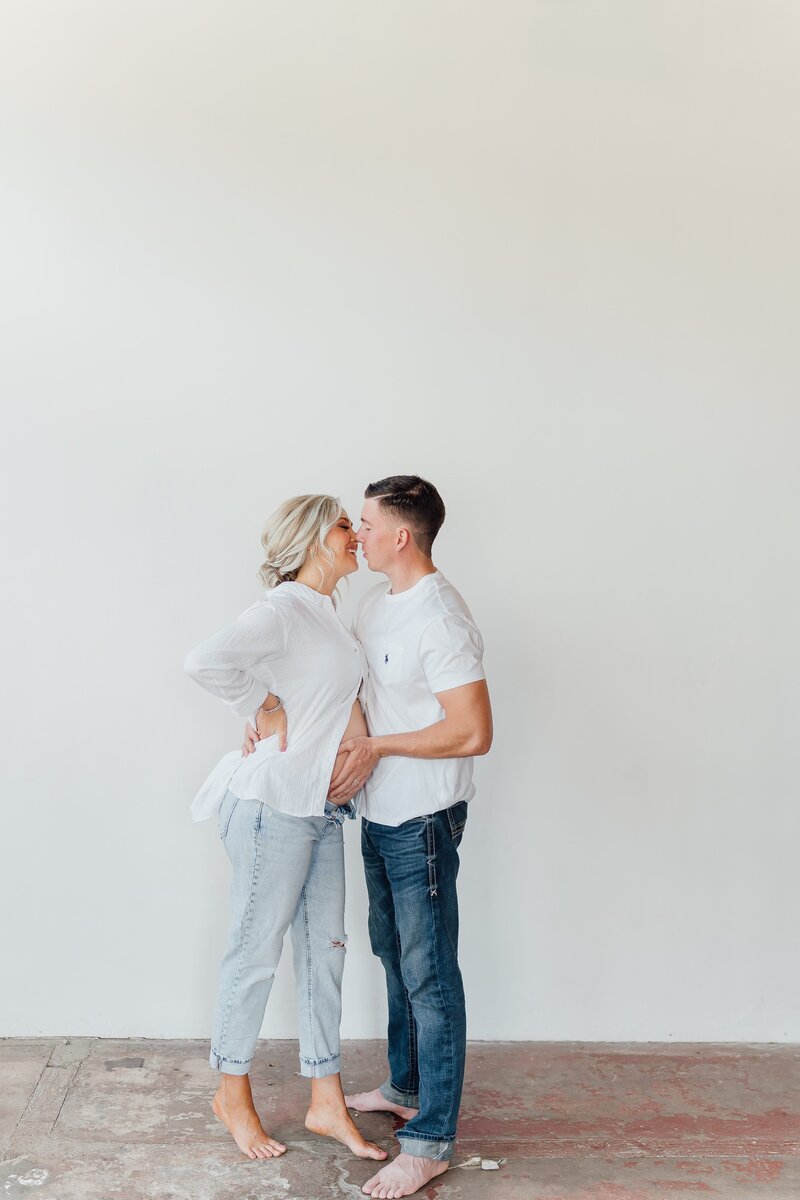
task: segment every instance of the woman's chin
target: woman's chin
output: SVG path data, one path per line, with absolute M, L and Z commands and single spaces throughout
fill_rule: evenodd
M 337 583 L 341 581 L 341 580 L 358 571 L 359 567 L 358 562 L 354 560 L 352 563 L 348 563 L 342 570 L 337 579 Z

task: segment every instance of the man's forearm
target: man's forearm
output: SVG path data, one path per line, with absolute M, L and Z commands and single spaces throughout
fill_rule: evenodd
M 492 735 L 478 726 L 466 728 L 443 719 L 430 726 L 409 733 L 377 736 L 369 738 L 381 757 L 395 756 L 430 759 L 470 757 L 487 753 Z

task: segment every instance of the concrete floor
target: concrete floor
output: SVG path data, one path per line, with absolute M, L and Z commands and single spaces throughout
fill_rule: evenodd
M 800 1046 L 475 1043 L 470 1046 L 455 1165 L 474 1155 L 508 1160 L 497 1172 L 455 1168 L 421 1194 L 428 1200 L 650 1200 L 655 1197 L 797 1200 L 800 1196 Z M 0 1189 L 3 1196 L 42 1200 L 287 1200 L 356 1199 L 374 1167 L 303 1128 L 309 1084 L 298 1076 L 295 1042 L 262 1042 L 253 1079 L 254 1094 L 266 1127 L 289 1145 L 285 1156 L 269 1163 L 245 1160 L 208 1109 L 215 1081 L 206 1064 L 206 1045 L 196 1041 L 0 1040 Z M 360 1091 L 383 1078 L 386 1067 L 382 1042 L 344 1043 L 344 1088 Z M 393 1118 L 369 1114 L 358 1119 L 364 1134 L 394 1152 Z

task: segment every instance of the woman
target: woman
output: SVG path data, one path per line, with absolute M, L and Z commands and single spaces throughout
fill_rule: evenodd
M 305 1123 L 310 1130 L 343 1141 L 359 1158 L 384 1159 L 387 1153 L 362 1137 L 345 1106 L 339 1073 L 341 985 L 345 957 L 343 819 L 355 815 L 350 799 L 330 803 L 327 796 L 341 740 L 367 732 L 357 696 L 364 668 L 360 647 L 336 615 L 331 596 L 339 580 L 358 569 L 352 524 L 336 498 L 312 494 L 287 501 L 269 518 L 261 540 L 266 556 L 259 575 L 270 592 L 229 626 L 190 652 L 185 670 L 242 717 L 283 705 L 292 725 L 291 747 L 278 734 L 259 741 L 252 755 L 227 754 L 198 793 L 192 808 L 195 821 L 217 814 L 219 831 L 232 865 L 232 924 L 221 970 L 210 1062 L 222 1075 L 212 1108 L 250 1159 L 282 1155 L 286 1148 L 264 1130 L 253 1103 L 249 1071 L 287 927 L 292 931 L 302 1075 L 311 1078 L 311 1103 Z

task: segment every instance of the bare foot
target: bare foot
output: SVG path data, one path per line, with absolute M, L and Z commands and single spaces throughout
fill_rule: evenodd
M 317 1102 L 310 1107 L 305 1119 L 305 1127 L 315 1133 L 333 1138 L 345 1145 L 358 1157 L 376 1160 L 383 1160 L 387 1158 L 387 1152 L 376 1145 L 364 1139 L 348 1112 L 341 1104 L 341 1094 L 338 1106 Z
M 269 1136 L 263 1128 L 250 1096 L 249 1103 L 246 1099 L 233 1101 L 226 1094 L 225 1083 L 221 1083 L 212 1102 L 212 1110 L 219 1120 L 228 1128 L 240 1150 L 251 1159 L 265 1159 L 279 1156 L 285 1152 L 286 1147 Z
M 393 1161 L 383 1168 L 362 1187 L 362 1192 L 369 1196 L 383 1200 L 392 1200 L 411 1195 L 417 1192 L 435 1177 L 444 1173 L 448 1168 L 449 1162 L 412 1156 L 402 1152 Z
M 418 1109 L 400 1106 L 385 1099 L 379 1089 L 372 1091 L 345 1097 L 346 1106 L 360 1112 L 386 1112 L 394 1114 L 405 1120 L 409 1120 L 418 1113 Z

